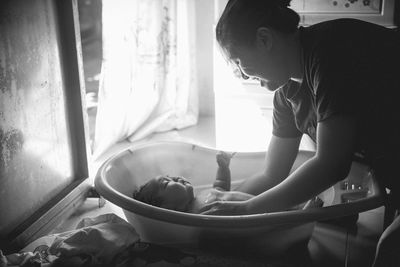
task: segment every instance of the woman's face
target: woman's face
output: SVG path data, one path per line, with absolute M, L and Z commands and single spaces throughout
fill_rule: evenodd
M 193 187 L 187 180 L 182 177 L 160 176 L 154 179 L 154 184 L 157 188 L 157 196 L 161 201 L 161 207 L 174 210 L 181 211 L 185 211 L 191 202 L 194 198 Z
M 278 42 L 277 40 L 273 46 L 267 46 L 262 43 L 251 45 L 236 47 L 233 51 L 229 51 L 229 59 L 241 72 L 243 77 L 258 80 L 261 86 L 265 87 L 269 90 L 274 91 L 288 82 L 290 78 L 289 68 L 285 64 L 286 60 L 284 48 L 278 46 Z

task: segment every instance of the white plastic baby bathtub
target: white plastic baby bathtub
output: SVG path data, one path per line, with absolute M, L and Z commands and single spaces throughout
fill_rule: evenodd
M 346 180 L 334 186 L 319 196 L 324 202 L 324 206 L 320 208 L 241 216 L 210 216 L 184 213 L 155 207 L 135 200 L 131 198 L 133 191 L 151 178 L 161 174 L 180 175 L 188 178 L 195 188 L 195 193 L 203 188 L 211 186 L 215 178 L 217 167 L 215 158 L 216 150 L 182 142 L 156 142 L 138 146 L 134 146 L 116 155 L 104 163 L 100 168 L 95 179 L 95 187 L 104 198 L 119 206 L 123 209 L 127 219 L 135 228 L 143 241 L 161 244 L 196 247 L 205 243 L 213 243 L 228 244 L 253 249 L 261 249 L 272 254 L 282 252 L 297 242 L 308 241 L 312 233 L 315 221 L 324 220 L 354 214 L 381 206 L 382 202 L 381 192 L 374 179 L 366 166 L 358 163 L 353 163 L 352 170 Z M 262 169 L 265 153 L 237 153 L 231 161 L 232 188 L 243 179 Z M 312 152 L 300 151 L 295 164 L 294 168 L 312 156 Z

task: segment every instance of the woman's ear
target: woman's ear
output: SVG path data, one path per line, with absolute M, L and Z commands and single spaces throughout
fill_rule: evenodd
M 257 29 L 256 34 L 256 43 L 257 47 L 265 49 L 267 49 L 267 51 L 270 51 L 272 49 L 273 41 L 273 33 L 269 28 L 263 27 L 261 27 Z

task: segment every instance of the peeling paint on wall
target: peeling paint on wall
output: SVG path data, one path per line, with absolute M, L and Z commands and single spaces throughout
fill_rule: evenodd
M 0 153 L 2 156 L 0 163 L 0 168 L 1 168 L 5 170 L 8 168 L 8 164 L 12 159 L 14 156 L 20 152 L 23 145 L 23 136 L 22 134 L 19 130 L 15 129 L 5 132 L 4 133 L 2 129 L 0 129 Z

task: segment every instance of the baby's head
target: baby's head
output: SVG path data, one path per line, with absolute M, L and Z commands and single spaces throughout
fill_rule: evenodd
M 133 193 L 133 198 L 142 202 L 156 206 L 168 209 L 179 211 L 187 211 L 191 203 L 194 198 L 193 188 L 191 184 L 185 178 L 181 177 L 174 177 L 166 175 L 167 176 L 158 176 L 152 179 L 145 184 L 141 186 L 138 190 Z

